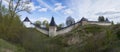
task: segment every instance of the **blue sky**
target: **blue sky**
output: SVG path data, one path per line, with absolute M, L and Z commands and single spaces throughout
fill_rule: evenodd
M 107 17 L 110 21 L 114 21 L 116 23 L 120 23 L 120 0 L 31 0 L 33 1 L 29 4 L 27 5 L 31 6 L 31 14 L 29 14 L 25 12 L 18 13 L 21 15 L 21 20 L 23 20 L 26 16 L 30 18 L 29 19 L 33 22 L 37 21 L 37 20 L 41 21 L 46 20 L 50 21 L 52 16 L 54 17 L 57 24 L 64 23 L 65 23 L 66 19 L 68 16 L 72 16 L 75 20 L 75 21 L 79 21 L 82 17 L 88 18 L 86 19 L 96 21 L 99 15 L 100 17 L 101 15 Z
M 33 0 L 31 4 L 30 4 L 32 7 L 31 13 L 33 14 L 28 14 L 24 12 L 20 13 L 22 15 L 22 19 L 21 17 L 22 21 L 27 15 L 33 23 L 34 22 L 37 20 L 41 21 L 46 20 L 48 20 L 50 22 L 52 15 L 54 17 L 57 24 L 64 23 L 65 23 L 65 21 L 68 16 L 72 16 L 73 14 L 73 13 L 72 9 L 68 6 L 67 5 L 68 2 L 64 0 Z

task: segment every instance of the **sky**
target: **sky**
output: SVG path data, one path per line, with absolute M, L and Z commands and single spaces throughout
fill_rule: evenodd
M 30 14 L 26 12 L 22 12 L 18 14 L 21 15 L 20 19 L 23 20 L 24 20 L 25 17 L 28 17 L 32 22 L 39 21 L 48 20 L 50 23 L 50 21 L 52 17 L 52 15 L 55 19 L 56 24 L 66 23 L 65 22 L 67 17 L 70 16 L 74 18 L 76 22 L 80 20 L 83 16 L 84 17 L 91 21 L 97 21 L 99 15 L 100 16 L 104 16 L 104 17 L 109 19 L 110 21 L 114 21 L 114 23 L 120 23 L 120 0 L 31 0 L 31 3 L 27 5 L 32 7 L 30 8 L 31 10 L 30 12 L 32 13 Z M 6 5 L 7 3 L 3 0 L 4 3 L 2 4 Z

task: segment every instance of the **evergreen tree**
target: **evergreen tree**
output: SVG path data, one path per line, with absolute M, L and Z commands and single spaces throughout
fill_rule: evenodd
M 49 28 L 49 24 L 47 20 L 44 20 L 42 24 L 44 27 Z
M 58 29 L 60 29 L 64 27 L 64 23 L 62 23 L 58 25 Z
M 114 22 L 112 20 L 112 25 L 114 25 Z
M 41 22 L 40 21 L 36 21 L 35 24 L 37 27 L 41 27 Z
M 66 23 L 67 26 L 74 24 L 75 22 L 74 17 L 73 19 L 70 15 L 68 18 L 67 16 Z
M 98 21 L 100 22 L 104 22 L 105 21 L 104 16 L 99 16 Z

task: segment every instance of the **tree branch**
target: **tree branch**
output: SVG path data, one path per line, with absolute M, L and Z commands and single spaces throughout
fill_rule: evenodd
M 14 12 L 15 12 L 20 3 L 20 0 L 18 0 L 18 1 L 15 7 Z

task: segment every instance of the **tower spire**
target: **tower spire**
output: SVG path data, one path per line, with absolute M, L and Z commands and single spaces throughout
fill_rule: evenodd
M 105 21 L 107 22 L 110 22 L 107 17 Z
M 51 21 L 49 25 L 52 26 L 56 26 L 56 24 L 54 20 L 54 19 L 53 15 Z

